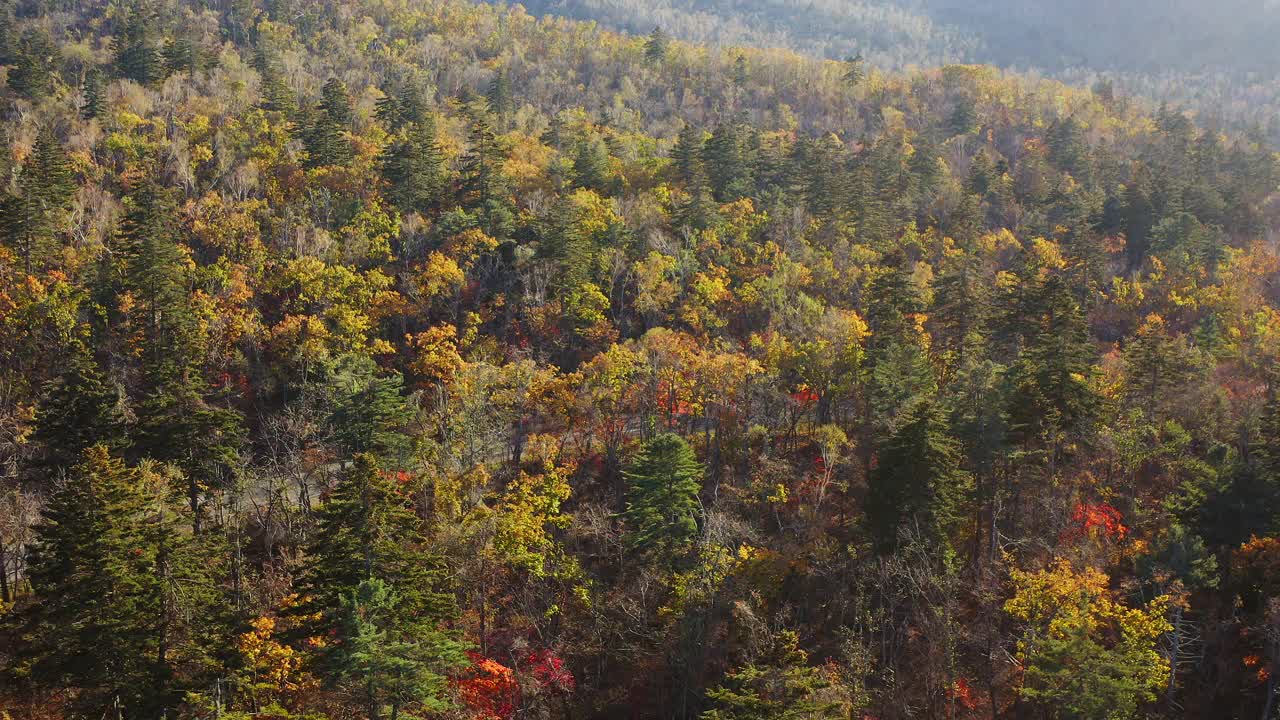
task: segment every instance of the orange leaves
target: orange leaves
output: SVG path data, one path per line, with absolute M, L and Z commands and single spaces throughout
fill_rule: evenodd
M 493 660 L 473 652 L 469 654 L 475 666 L 472 676 L 457 682 L 462 701 L 470 709 L 477 720 L 507 720 L 514 716 L 519 697 L 520 689 L 514 673 L 511 669 Z

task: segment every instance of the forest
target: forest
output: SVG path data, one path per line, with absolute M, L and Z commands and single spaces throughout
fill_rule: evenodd
M 584 22 L 462 0 L 8 0 L 0 19 L 0 718 L 7 720 L 615 719 L 784 720 L 1274 718 L 1280 713 L 1280 158 L 1262 130 L 1208 128 L 1174 107 L 1150 107 L 1105 84 L 1077 85 L 977 64 L 890 69 L 860 57 L 820 60 L 789 50 L 690 44 L 659 28 L 630 36 Z
M 658 26 L 684 40 L 730 46 L 784 47 L 815 56 L 839 60 L 858 56 L 883 69 L 896 71 L 954 63 L 985 63 L 1009 70 L 1043 74 L 1072 84 L 1113 86 L 1157 108 L 1164 102 L 1193 113 L 1202 127 L 1239 129 L 1264 128 L 1273 144 L 1280 144 L 1280 48 L 1273 40 L 1280 31 L 1280 5 L 1270 0 L 1070 0 L 631 0 L 529 0 L 524 5 L 534 15 L 549 14 L 597 22 L 611 28 L 644 35 Z

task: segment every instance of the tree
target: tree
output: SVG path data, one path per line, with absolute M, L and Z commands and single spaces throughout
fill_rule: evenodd
M 897 430 L 879 449 L 876 465 L 869 480 L 867 507 L 868 522 L 878 546 L 884 552 L 897 546 L 900 529 L 905 525 L 919 530 L 920 536 L 942 549 L 944 558 L 951 552 L 951 539 L 965 516 L 965 509 L 971 493 L 972 477 L 961 468 L 958 444 L 949 436 L 942 410 L 927 400 L 918 404 L 909 412 Z
M 86 75 L 83 91 L 83 103 L 81 107 L 81 115 L 86 119 L 100 118 L 106 110 L 106 89 L 104 73 L 100 69 L 95 67 Z
M 497 137 L 488 118 L 481 112 L 472 113 L 472 124 L 470 132 L 470 146 L 461 163 L 461 200 L 464 208 L 477 211 L 481 219 L 481 228 L 489 235 L 498 239 L 505 239 L 509 234 L 514 220 L 508 182 L 503 170 L 505 159 L 505 149 Z
M 624 515 L 629 525 L 629 544 L 634 548 L 661 558 L 672 559 L 692 542 L 697 534 L 700 509 L 699 495 L 703 470 L 690 447 L 681 437 L 669 433 L 658 436 L 644 444 L 623 473 L 629 485 L 628 506 Z
M 677 176 L 684 184 L 687 189 L 692 189 L 703 181 L 702 162 L 704 143 L 702 131 L 687 122 L 681 129 L 671 150 L 670 155 Z
M 363 581 L 343 598 L 341 644 L 336 656 L 336 673 L 357 692 L 364 695 L 368 720 L 380 720 L 384 706 L 389 708 L 390 720 L 397 720 L 402 709 L 417 708 L 433 713 L 447 710 L 451 705 L 446 694 L 448 673 L 465 666 L 467 662 L 462 643 L 435 624 L 404 617 L 400 608 L 400 599 L 381 579 L 371 578 Z
M 0 206 L 0 227 L 6 243 L 15 249 L 22 258 L 28 273 L 53 263 L 56 246 L 56 232 L 63 223 L 67 207 L 75 193 L 77 186 L 69 160 L 61 144 L 54 136 L 50 128 L 44 127 L 38 136 L 28 162 L 23 166 L 16 192 L 6 196 Z
M 419 121 L 415 121 L 404 135 L 390 143 L 382 155 L 380 165 L 383 177 L 389 183 L 388 198 L 403 212 L 426 213 L 433 209 L 442 201 L 447 177 L 442 151 L 439 143 L 435 115 L 427 114 Z
M 44 448 L 47 466 L 55 473 L 71 468 L 82 460 L 84 451 L 95 445 L 101 445 L 110 450 L 119 451 L 128 443 L 119 394 L 102 374 L 85 344 L 77 340 L 70 345 L 61 374 L 46 385 L 44 398 L 38 410 L 35 437 Z
M 1012 371 L 1016 389 L 1010 399 L 1009 413 L 1011 434 L 1016 441 L 1042 454 L 1042 459 L 1051 464 L 1058 462 L 1078 443 L 1086 439 L 1100 402 L 1090 383 L 1093 372 L 1092 360 L 1096 352 L 1091 342 L 1082 312 L 1062 279 L 1055 274 L 1031 289 L 1018 311 L 1019 317 L 1031 322 L 1025 333 L 1025 349 Z
M 490 84 L 486 94 L 489 110 L 500 119 L 504 120 L 515 110 L 515 104 L 511 82 L 507 68 L 499 68 Z
M 85 690 L 84 705 L 93 715 L 144 716 L 152 714 L 164 697 L 168 681 L 158 619 L 163 606 L 162 585 L 158 576 L 156 544 L 146 536 L 143 495 L 137 472 L 97 445 L 84 452 L 83 460 L 52 495 L 44 511 L 30 559 L 30 579 L 35 600 L 25 621 L 32 645 L 25 649 L 38 679 Z
M 47 96 L 52 89 L 56 74 L 59 49 L 47 31 L 41 28 L 30 28 L 23 32 L 14 50 L 13 66 L 9 71 L 7 82 L 10 89 L 21 96 L 34 101 Z
M 112 42 L 113 62 L 116 71 L 120 76 L 144 85 L 148 85 L 161 79 L 163 68 L 161 54 L 155 46 L 152 33 L 155 29 L 156 14 L 139 2 L 128 10 Z
M 798 637 L 794 631 L 786 630 L 772 635 L 763 653 L 751 662 L 729 673 L 722 685 L 708 691 L 707 696 L 714 707 L 701 715 L 702 720 L 810 720 L 845 717 L 845 711 L 838 703 L 823 697 L 823 691 L 832 684 L 820 669 L 808 665 L 808 654 L 798 647 Z
M 855 56 L 848 57 L 844 62 L 845 69 L 842 77 L 845 83 L 851 87 L 855 88 L 863 83 L 865 76 L 865 62 L 862 53 L 858 52 Z
M 445 591 L 445 572 L 422 532 L 422 523 L 410 500 L 413 490 L 409 474 L 383 471 L 372 454 L 357 454 L 318 512 L 317 527 L 309 544 L 299 585 L 302 600 L 295 611 L 304 619 L 302 630 L 311 637 L 336 637 L 338 641 L 323 649 L 324 666 L 332 680 L 343 680 L 352 670 L 351 648 L 374 642 L 375 638 L 359 639 L 362 633 L 396 632 L 432 633 L 455 614 L 453 595 Z M 364 611 L 375 615 L 360 623 L 354 619 Z
M 661 27 L 655 27 L 648 37 L 644 45 L 644 51 L 645 57 L 651 64 L 658 64 L 665 60 L 669 48 L 670 38 Z
M 1015 594 L 1005 605 L 1005 612 L 1025 627 L 1015 654 L 1025 671 L 1018 694 L 1044 711 L 1046 717 L 1064 720 L 1120 720 L 1137 717 L 1139 704 L 1155 701 L 1157 693 L 1168 682 L 1169 664 L 1156 647 L 1157 639 L 1172 628 L 1165 618 L 1169 598 L 1160 595 L 1142 608 L 1128 608 L 1111 599 L 1105 574 L 1093 569 L 1074 570 L 1066 560 L 1060 560 L 1047 569 L 1036 572 L 1012 571 Z

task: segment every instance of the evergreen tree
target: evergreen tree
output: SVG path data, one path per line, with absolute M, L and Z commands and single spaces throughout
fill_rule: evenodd
M 493 129 L 489 119 L 482 113 L 477 112 L 472 114 L 472 125 L 469 138 L 470 146 L 462 161 L 461 174 L 462 205 L 465 209 L 477 211 L 481 219 L 481 228 L 492 237 L 503 239 L 509 235 L 514 221 L 514 215 L 508 182 L 503 170 L 506 152 Z
M 163 64 L 161 54 L 155 46 L 152 37 L 156 20 L 155 13 L 138 3 L 129 9 L 121 25 L 112 41 L 113 61 L 116 71 L 120 76 L 143 85 L 148 85 L 160 79 L 162 75 Z
M 183 72 L 194 75 L 198 68 L 199 51 L 194 42 L 189 38 L 179 37 L 167 39 L 161 53 L 162 63 L 165 75 Z
M 467 660 L 462 644 L 453 635 L 433 623 L 405 617 L 401 611 L 401 600 L 381 579 L 373 578 L 363 581 L 343 599 L 342 645 L 337 654 L 334 673 L 355 692 L 363 695 L 369 720 L 379 720 L 387 707 L 391 718 L 397 718 L 403 709 L 417 708 L 433 713 L 449 710 L 447 673 L 465 667 Z
M 1063 458 L 1068 448 L 1085 439 L 1099 406 L 1099 399 L 1090 384 L 1096 352 L 1091 343 L 1083 314 L 1063 280 L 1057 276 L 1051 276 L 1032 289 L 1017 312 L 1020 318 L 1030 319 L 1031 325 L 1024 333 L 1025 348 L 1012 372 L 1016 389 L 1010 400 L 1009 416 L 1013 438 L 1028 448 L 1038 448 L 1048 462 L 1055 462 Z
M 388 197 L 402 212 L 426 213 L 435 208 L 442 200 L 446 179 L 446 172 L 442 151 L 439 144 L 435 116 L 428 114 L 420 121 L 415 121 L 404 135 L 391 143 L 381 157 L 381 169 L 383 177 L 389 184 Z
M 83 89 L 83 103 L 81 107 L 81 114 L 83 118 L 88 119 L 100 118 L 106 110 L 107 92 L 104 75 L 100 69 L 94 68 L 87 74 Z
M 629 485 L 628 506 L 625 514 L 629 527 L 629 543 L 631 547 L 658 557 L 672 559 L 687 547 L 697 536 L 700 508 L 699 496 L 703 469 L 688 444 L 676 434 L 662 434 L 645 443 L 623 473 Z
M 144 338 L 142 354 L 153 387 L 165 378 L 179 375 L 196 356 L 194 321 L 188 303 L 186 259 L 175 231 L 176 224 L 174 202 L 165 190 L 151 183 L 146 183 L 128 198 L 128 204 L 120 229 L 118 243 L 124 261 L 123 276 L 124 290 L 132 294 L 132 301 L 129 319 Z
M 13 65 L 8 72 L 8 86 L 19 95 L 33 101 L 38 100 L 48 95 L 52 90 L 60 52 L 49 33 L 42 28 L 31 28 L 24 31 L 14 51 Z
M 650 63 L 657 64 L 665 60 L 669 48 L 670 38 L 661 27 L 655 27 L 648 37 L 644 45 L 644 53 L 646 58 Z
M 453 596 L 446 590 L 444 568 L 430 547 L 410 498 L 414 490 L 403 473 L 384 472 L 372 455 L 357 454 L 318 512 L 318 525 L 311 540 L 299 585 L 303 600 L 296 610 L 303 619 L 303 631 L 312 636 L 338 638 L 323 649 L 326 669 L 335 680 L 351 676 L 354 663 L 364 662 L 350 655 L 373 642 L 361 634 L 387 631 L 404 638 L 429 632 L 441 641 L 440 624 L 456 615 Z M 361 624 L 351 613 L 359 613 L 361 604 L 379 616 L 365 619 L 370 625 Z M 395 603 L 387 603 L 388 594 L 395 597 Z
M 48 500 L 30 558 L 30 580 L 35 601 L 27 612 L 27 636 L 34 640 L 26 650 L 37 677 L 61 687 L 82 688 L 84 710 L 93 716 L 152 717 L 165 699 L 167 680 L 160 619 L 164 601 L 162 584 L 156 573 L 156 544 L 145 534 L 144 499 L 136 472 L 99 445 L 86 451 L 82 462 Z
M 348 91 L 345 83 L 335 77 L 330 77 L 322 88 L 322 96 L 320 107 L 331 122 L 343 129 L 351 124 L 353 112 Z
M 922 402 L 912 408 L 897 430 L 878 450 L 876 465 L 869 479 L 867 509 L 868 523 L 878 546 L 883 552 L 897 547 L 899 530 L 905 525 L 919 531 L 923 540 L 949 552 L 951 537 L 964 516 L 964 508 L 971 490 L 971 477 L 961 469 L 958 444 L 949 436 L 944 416 L 940 408 L 932 402 Z
M 585 139 L 578 145 L 573 162 L 573 175 L 578 186 L 593 190 L 603 195 L 608 195 L 610 181 L 609 158 L 608 150 L 603 140 L 594 137 Z
M 76 340 L 69 346 L 62 372 L 45 386 L 45 396 L 37 412 L 35 438 L 44 449 L 46 466 L 52 470 L 54 477 L 82 460 L 84 451 L 95 445 L 101 445 L 111 450 L 120 450 L 128 443 L 118 394 L 101 373 L 89 350 L 82 341 Z
M 693 187 L 704 178 L 702 171 L 702 161 L 704 144 L 702 131 L 690 124 L 685 124 L 681 129 L 670 154 L 677 177 L 682 181 L 687 189 Z
M 839 704 L 821 697 L 821 691 L 831 686 L 820 669 L 808 665 L 808 654 L 798 647 L 798 637 L 794 631 L 783 631 L 771 637 L 763 653 L 751 662 L 727 674 L 722 685 L 708 691 L 707 695 L 714 707 L 701 715 L 702 720 L 814 720 L 846 717 Z
M 508 70 L 504 67 L 497 71 L 488 88 L 486 95 L 489 110 L 498 118 L 504 121 L 515 110 L 515 101 Z
M 843 76 L 845 83 L 851 87 L 856 87 L 862 84 L 865 76 L 864 58 L 860 52 L 854 56 L 850 57 L 845 60 L 845 68 Z
M 331 381 L 333 396 L 333 408 L 329 421 L 335 440 L 346 454 L 374 453 L 385 462 L 401 468 L 407 462 L 411 444 L 410 439 L 403 431 L 412 417 L 412 411 L 403 393 L 403 380 L 399 373 L 380 376 L 374 363 L 364 358 L 357 358 L 350 364 L 339 369 Z
M 77 188 L 68 156 L 50 129 L 46 126 L 39 134 L 29 160 L 23 168 L 16 193 L 8 195 L 0 206 L 0 227 L 6 243 L 15 249 L 23 260 L 25 269 L 30 272 L 53 263 L 57 245 L 55 233 Z
M 745 196 L 749 195 L 754 183 L 750 159 L 746 151 L 742 127 L 737 123 L 722 123 L 716 129 L 703 147 L 703 156 L 708 182 L 716 199 L 721 202 L 731 202 Z

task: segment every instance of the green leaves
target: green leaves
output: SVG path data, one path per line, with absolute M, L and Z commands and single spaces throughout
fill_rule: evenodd
M 692 450 L 682 438 L 673 434 L 663 434 L 646 443 L 622 474 L 629 483 L 628 506 L 624 514 L 629 528 L 628 543 L 634 549 L 665 561 L 672 561 L 689 546 L 696 537 L 701 507 L 698 497 L 703 471 Z

